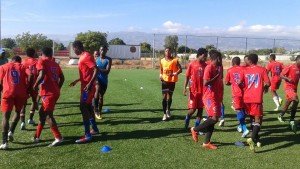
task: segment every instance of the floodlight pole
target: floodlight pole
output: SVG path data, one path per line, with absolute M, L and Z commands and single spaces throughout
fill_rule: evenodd
M 155 68 L 155 60 L 154 62 L 155 56 L 155 33 L 153 36 L 153 49 L 152 53 L 153 51 L 152 62 L 152 68 Z
M 2 15 L 1 17 L 2 9 L 2 1 L 0 0 L 0 48 L 2 48 L 2 36 L 1 32 L 2 28 L 1 30 L 2 26 L 1 28 L 2 22 Z

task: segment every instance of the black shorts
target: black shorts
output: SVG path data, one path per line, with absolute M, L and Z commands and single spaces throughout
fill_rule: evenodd
M 96 84 L 97 86 L 98 84 L 98 91 L 101 96 L 103 96 L 105 93 L 107 89 L 107 84 L 100 83 L 97 79 Z
M 170 82 L 162 81 L 162 93 L 170 93 L 174 92 L 175 86 L 175 82 Z

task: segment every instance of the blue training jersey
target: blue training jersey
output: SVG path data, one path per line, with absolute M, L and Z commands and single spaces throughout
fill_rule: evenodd
M 105 56 L 105 57 L 103 60 L 101 57 L 97 57 L 96 62 L 97 68 L 100 69 L 106 69 L 110 59 L 109 57 Z M 102 72 L 98 72 L 97 77 L 98 80 L 101 84 L 106 85 L 108 84 L 108 76 L 107 74 Z

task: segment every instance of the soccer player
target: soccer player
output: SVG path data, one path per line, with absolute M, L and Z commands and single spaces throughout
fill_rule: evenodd
M 25 58 L 22 62 L 22 63 L 26 68 L 30 70 L 31 74 L 33 77 L 33 82 L 35 82 L 37 78 L 38 74 L 36 67 L 37 61 L 38 61 L 35 57 L 35 50 L 32 48 L 27 48 L 26 51 L 27 58 Z M 30 116 L 28 122 L 28 124 L 30 124 L 34 125 L 35 123 L 33 119 L 34 114 L 38 107 L 37 96 L 38 98 L 38 92 L 34 90 L 31 90 L 29 94 L 32 100 L 32 104 L 30 108 Z M 21 126 L 21 130 L 25 130 L 25 114 L 27 102 L 27 100 L 23 107 L 20 114 Z
M 245 120 L 246 116 L 244 109 L 243 96 L 243 84 L 241 83 L 243 75 L 243 69 L 240 65 L 240 58 L 238 57 L 234 57 L 232 60 L 232 67 L 227 70 L 227 72 L 225 80 L 225 84 L 227 85 L 231 85 L 232 99 L 234 110 L 235 110 L 237 114 L 237 118 L 239 122 L 238 128 L 238 132 L 239 131 L 243 132 L 242 136 L 243 138 L 247 136 L 249 134 L 249 130 L 247 128 Z
M 4 49 L 1 48 L 0 51 L 0 66 L 5 64 L 8 63 L 8 59 L 6 57 L 6 51 L 5 53 Z
M 180 64 L 177 58 L 171 56 L 171 48 L 166 48 L 165 51 L 165 56 L 160 62 L 160 79 L 162 83 L 162 91 L 163 99 L 162 103 L 163 109 L 164 114 L 162 120 L 165 121 L 171 118 L 171 114 L 170 110 L 172 102 L 172 97 L 176 82 L 178 81 L 178 76 L 182 71 L 181 65 Z
M 269 58 L 269 63 L 266 67 L 267 71 L 271 73 L 271 85 L 270 90 L 272 94 L 274 103 L 275 103 L 276 107 L 274 110 L 274 111 L 278 111 L 282 102 L 282 101 L 281 97 L 277 94 L 276 90 L 278 90 L 280 86 L 281 82 L 281 80 L 280 73 L 281 73 L 283 68 L 283 64 L 279 62 L 276 61 L 276 56 L 275 54 L 271 54 Z
M 244 69 L 244 72 L 243 81 L 245 85 L 245 89 L 243 97 L 245 103 L 245 107 L 246 111 L 250 116 L 250 118 L 254 120 L 252 123 L 253 128 L 251 138 L 247 139 L 247 143 L 249 144 L 251 151 L 252 149 L 255 153 L 255 145 L 256 143 L 259 148 L 261 144 L 259 141 L 259 132 L 262 124 L 263 116 L 263 93 L 268 91 L 269 85 L 270 87 L 270 82 L 269 78 L 267 74 L 267 70 L 263 67 L 257 65 L 258 59 L 258 55 L 256 54 L 249 54 L 248 57 L 249 62 L 249 66 Z
M 62 71 L 59 65 L 54 61 L 53 56 L 53 49 L 45 46 L 42 50 L 42 56 L 38 61 L 36 67 L 38 72 L 38 76 L 33 86 L 34 90 L 37 91 L 40 85 L 40 93 L 42 105 L 39 111 L 39 121 L 33 140 L 36 143 L 40 141 L 40 136 L 46 121 L 49 125 L 52 133 L 55 139 L 49 146 L 56 146 L 60 144 L 63 140 L 63 139 L 59 130 L 55 119 L 53 115 L 53 112 L 55 108 L 55 105 L 60 96 L 60 90 L 63 84 L 65 79 Z
M 106 56 L 107 50 L 108 52 L 108 47 L 106 46 L 101 46 L 99 52 L 100 50 L 100 57 L 97 57 L 96 62 L 96 63 L 98 70 L 97 78 L 96 83 L 96 87 L 95 85 L 96 90 L 94 96 L 94 111 L 97 119 L 102 119 L 102 115 L 103 99 L 105 93 L 107 88 L 108 82 L 108 75 L 110 72 L 112 61 L 110 57 Z
M 93 110 L 92 101 L 94 97 L 95 91 L 95 85 L 94 85 L 97 74 L 97 66 L 96 66 L 94 58 L 89 52 L 85 51 L 83 45 L 81 41 L 74 41 L 73 46 L 75 54 L 79 56 L 79 59 L 78 66 L 80 78 L 70 83 L 70 86 L 73 86 L 80 81 L 81 83 L 80 109 L 82 115 L 84 128 L 84 136 L 74 142 L 79 143 L 85 143 L 91 141 L 92 137 L 92 134 L 98 134 L 99 130 L 95 121 L 95 115 Z M 92 133 L 90 130 L 90 123 L 92 126 Z
M 196 110 L 198 110 L 197 115 L 197 117 L 195 123 L 195 128 L 199 125 L 202 118 L 203 108 L 204 107 L 202 98 L 203 94 L 203 78 L 204 70 L 207 64 L 205 62 L 207 58 L 207 50 L 203 48 L 199 48 L 197 52 L 197 59 L 191 62 L 188 67 L 186 73 L 186 77 L 184 85 L 184 89 L 183 94 L 186 95 L 187 93 L 187 89 L 189 89 L 188 110 L 188 112 L 185 119 L 185 128 L 188 129 L 191 116 L 194 114 Z
M 221 53 L 217 51 L 214 51 L 210 53 L 210 59 L 211 61 L 209 65 L 207 65 L 204 71 L 203 83 L 205 88 L 204 87 L 203 102 L 208 116 L 207 120 L 200 124 L 199 126 L 191 128 L 192 137 L 195 142 L 198 142 L 198 132 L 206 132 L 205 138 L 204 142 L 202 146 L 205 148 L 214 150 L 218 148 L 210 142 L 214 129 L 214 127 L 221 115 L 221 104 L 220 100 L 217 95 L 217 92 L 221 92 L 218 87 L 218 79 L 222 72 L 217 68 L 222 65 L 221 64 L 222 60 L 221 59 Z
M 97 58 L 98 56 L 99 58 L 100 54 L 98 50 L 96 50 L 96 52 L 95 50 L 93 54 L 95 61 Z
M 294 120 L 298 105 L 299 101 L 299 99 L 297 93 L 297 88 L 299 80 L 300 74 L 300 56 L 299 54 L 296 58 L 295 63 L 288 66 L 284 68 L 281 74 L 281 78 L 286 81 L 284 87 L 286 100 L 285 104 L 279 116 L 278 115 L 278 119 L 280 122 L 284 122 L 282 118 L 290 105 L 292 102 L 292 105 L 290 111 L 290 127 L 296 134 L 297 129 L 297 125 L 295 120 Z
M 13 134 L 20 118 L 20 112 L 23 106 L 26 101 L 30 84 L 32 78 L 29 70 L 27 70 L 21 63 L 21 56 L 13 56 L 12 61 L 0 67 L 0 80 L 2 92 L 1 107 L 3 116 L 2 121 L 2 144 L 0 145 L 0 149 L 8 149 L 8 140 L 13 141 L 14 139 Z M 13 117 L 10 127 L 9 126 L 9 122 L 10 116 L 14 106 L 15 108 L 15 114 Z

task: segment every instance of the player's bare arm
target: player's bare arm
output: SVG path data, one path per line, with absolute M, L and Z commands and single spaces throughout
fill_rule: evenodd
M 184 85 L 183 95 L 186 96 L 187 95 L 188 83 L 190 79 L 190 77 L 186 76 L 185 80 Z
M 39 74 L 36 81 L 33 86 L 33 90 L 37 91 L 38 89 L 38 87 L 42 82 L 44 78 L 45 74 L 44 70 L 40 70 L 39 73 Z
M 68 85 L 71 87 L 72 87 L 76 85 L 80 80 L 81 79 L 77 79 L 75 80 Z
M 98 70 L 96 66 L 95 65 L 93 75 L 89 83 L 85 86 L 84 91 L 89 91 L 90 90 L 92 85 L 94 82 L 95 81 Z
M 172 75 L 175 76 L 180 74 L 181 72 L 182 74 L 182 68 L 179 62 L 177 62 L 177 65 L 178 71 L 173 73 Z
M 59 81 L 58 85 L 59 83 L 59 87 L 60 89 L 63 85 L 65 80 L 65 78 L 63 73 L 62 72 L 59 76 Z
M 112 63 L 112 59 L 110 58 L 109 57 L 109 62 L 106 68 L 107 69 L 98 69 L 99 71 L 108 75 L 110 72 Z

